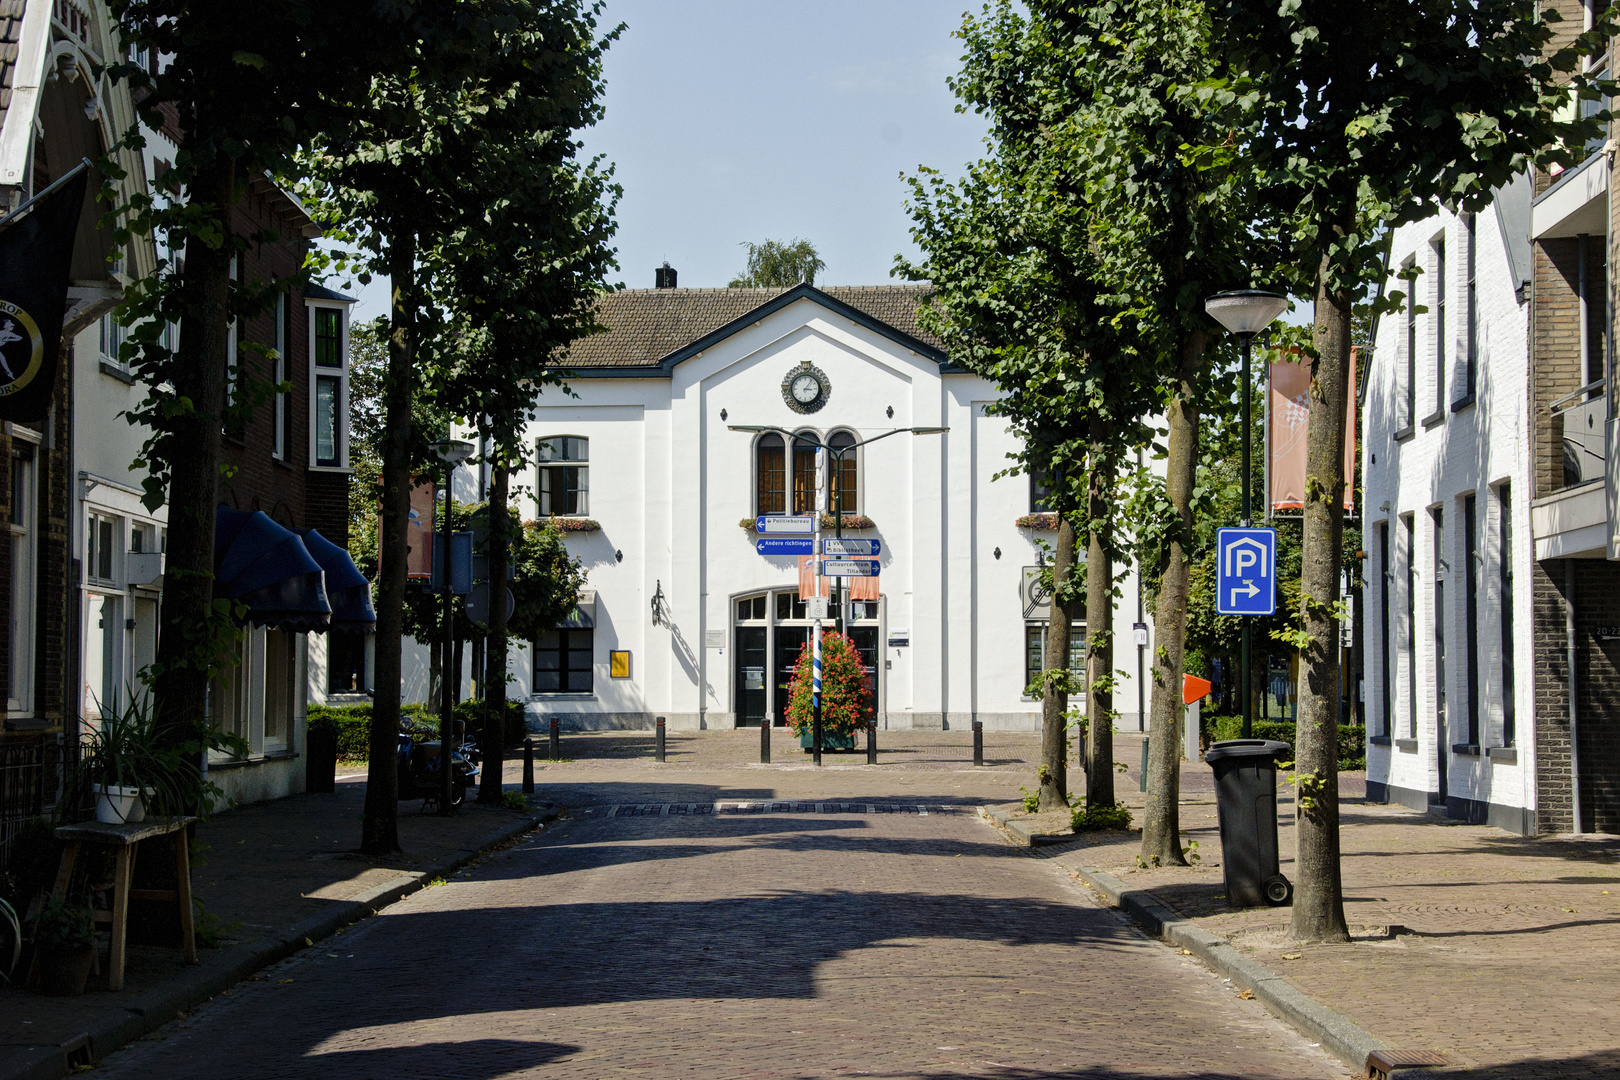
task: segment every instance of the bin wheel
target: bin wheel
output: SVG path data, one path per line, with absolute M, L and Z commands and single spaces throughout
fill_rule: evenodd
M 1272 906 L 1284 906 L 1290 903 L 1294 889 L 1286 877 L 1279 874 L 1266 879 L 1262 886 L 1262 891 L 1268 904 Z

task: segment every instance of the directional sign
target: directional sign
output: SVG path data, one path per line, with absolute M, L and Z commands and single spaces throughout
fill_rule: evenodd
M 874 577 L 879 575 L 879 563 L 875 560 L 826 560 L 820 563 L 820 575 L 826 577 Z
M 814 554 L 814 540 L 809 537 L 793 537 L 783 538 L 761 537 L 756 539 L 756 550 L 759 555 L 807 555 Z
M 1268 528 L 1225 528 L 1217 530 L 1217 613 L 1224 615 L 1257 616 L 1272 615 L 1275 610 L 1276 576 L 1276 532 Z
M 816 518 L 811 515 L 787 516 L 758 516 L 755 525 L 755 532 L 763 534 L 810 536 L 815 532 Z
M 877 540 L 826 538 L 822 539 L 822 554 L 830 556 L 845 555 L 857 555 L 876 556 L 881 555 L 881 542 Z

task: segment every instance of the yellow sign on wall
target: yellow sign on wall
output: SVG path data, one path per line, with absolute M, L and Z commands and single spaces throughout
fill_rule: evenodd
M 631 654 L 629 650 L 611 650 L 610 655 L 610 674 L 612 678 L 619 679 L 629 678 L 631 667 Z

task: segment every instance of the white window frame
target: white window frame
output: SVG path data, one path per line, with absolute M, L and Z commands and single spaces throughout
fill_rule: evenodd
M 350 473 L 349 422 L 348 416 L 350 368 L 349 303 L 344 301 L 332 301 L 306 298 L 309 382 L 308 389 L 308 467 L 310 471 Z M 336 432 L 338 455 L 336 464 L 319 465 L 317 455 L 317 396 L 320 377 L 337 377 L 340 397 Z M 317 365 L 316 332 L 317 310 L 336 310 L 339 314 L 341 366 L 334 368 Z
M 591 436 L 574 434 L 567 432 L 559 432 L 539 437 L 536 441 L 535 505 L 537 515 L 543 518 L 552 516 L 568 518 L 587 518 L 591 512 L 590 468 L 591 464 Z M 545 469 L 573 467 L 581 470 L 584 475 L 585 510 L 566 514 L 552 513 L 542 509 L 540 502 L 545 487 L 542 475 Z M 539 447 L 544 443 L 571 438 L 586 443 L 585 457 L 581 459 L 556 459 L 548 461 L 540 459 Z
M 99 321 L 98 351 L 101 363 L 126 373 L 130 371 L 129 365 L 121 359 L 121 346 L 126 334 L 125 328 L 118 323 L 112 310 L 102 315 Z
M 275 344 L 274 381 L 279 384 L 288 380 L 287 344 L 288 298 L 286 293 L 277 294 L 274 312 L 275 322 L 274 338 Z M 273 400 L 273 423 L 272 456 L 278 460 L 285 460 L 287 455 L 287 424 L 288 394 L 277 392 Z
M 40 438 L 38 433 L 9 424 L 6 428 L 16 441 L 31 445 L 33 450 L 21 522 L 13 525 L 8 519 L 6 526 L 12 536 L 12 600 L 10 631 L 12 660 L 7 705 L 8 716 L 32 716 L 35 700 L 35 662 L 37 603 L 38 543 L 38 497 Z
M 88 512 L 85 533 L 84 576 L 86 581 L 114 589 L 120 588 L 123 577 L 123 559 L 126 521 L 122 516 L 91 508 Z M 97 573 L 99 528 L 102 522 L 111 523 L 111 542 L 110 576 L 103 577 Z

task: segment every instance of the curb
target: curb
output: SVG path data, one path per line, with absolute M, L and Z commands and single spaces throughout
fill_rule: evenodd
M 349 925 L 370 916 L 426 886 L 427 881 L 453 873 L 492 848 L 558 819 L 562 810 L 554 806 L 518 819 L 480 845 L 419 871 L 409 871 L 403 879 L 385 883 L 259 939 L 231 947 L 203 964 L 140 994 L 124 1004 L 105 1009 L 90 1019 L 82 1033 L 60 1045 L 43 1045 L 21 1051 L 0 1064 L 0 1080 L 59 1080 L 72 1074 L 75 1065 L 90 1064 L 185 1013 L 256 972 L 295 953 Z
M 1032 831 L 1020 820 L 1011 818 L 1009 812 L 996 807 L 980 806 L 979 811 L 989 822 L 1015 842 L 1027 847 L 1037 847 L 1068 843 L 1078 839 L 1074 834 L 1054 835 Z
M 1186 950 L 1237 986 L 1249 990 L 1267 1009 L 1357 1072 L 1365 1075 L 1369 1055 L 1376 1051 L 1387 1051 L 1391 1047 L 1345 1017 L 1309 997 L 1267 967 L 1241 954 L 1229 942 L 1183 919 L 1146 891 L 1128 889 L 1120 880 L 1100 870 L 1090 867 L 1078 869 L 1079 877 L 1130 916 L 1152 936 Z M 1401 1069 L 1395 1075 L 1404 1080 L 1456 1075 L 1445 1070 Z

